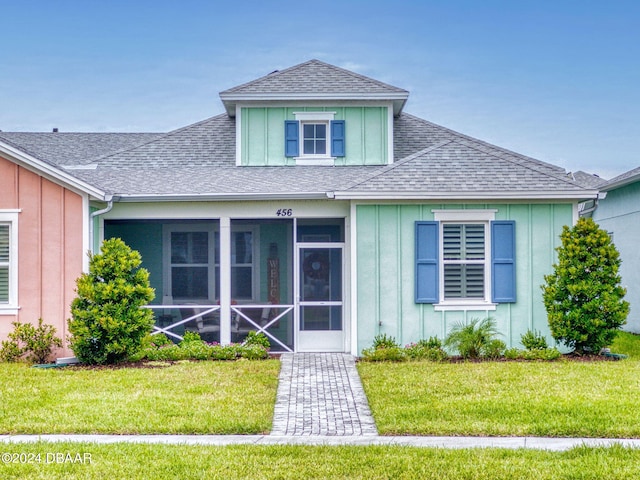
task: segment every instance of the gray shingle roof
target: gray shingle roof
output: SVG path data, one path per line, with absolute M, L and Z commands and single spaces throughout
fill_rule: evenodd
M 165 134 L 130 134 L 0 133 L 0 139 L 40 159 L 59 166 L 95 165 L 96 169 L 68 170 L 72 175 L 110 194 L 135 197 L 174 196 L 242 197 L 257 198 L 261 196 L 330 196 L 335 193 L 341 198 L 410 196 L 427 197 L 476 195 L 534 198 L 539 194 L 586 198 L 593 195 L 593 188 L 566 174 L 564 169 L 481 141 L 402 112 L 394 121 L 394 165 L 345 167 L 347 166 L 244 167 L 236 166 L 236 121 L 225 113 Z M 405 98 L 406 91 L 316 60 L 312 60 L 223 92 L 229 95 L 302 92 L 309 95 L 328 92 L 356 95 L 366 91 Z
M 394 106 L 394 114 L 399 115 L 410 93 L 405 90 L 330 64 L 325 63 L 318 60 L 311 60 L 280 71 L 276 71 L 260 78 L 224 91 L 219 94 L 229 116 L 235 116 L 236 102 L 249 100 L 278 101 L 296 99 L 364 100 L 392 101 Z
M 640 167 L 631 170 L 611 179 L 601 186 L 601 190 L 606 191 L 621 187 L 635 182 L 640 181 Z
M 570 174 L 576 182 L 587 188 L 598 188 L 602 186 L 607 183 L 607 180 L 602 178 L 597 175 L 588 173 L 583 171 L 577 171 Z
M 535 194 L 545 192 L 581 192 L 585 188 L 567 176 L 563 170 L 558 170 L 543 162 L 535 161 L 479 141 L 454 137 L 426 148 L 380 170 L 370 177 L 349 188 L 345 194 L 360 192 L 375 194 L 443 194 L 462 195 L 466 194 L 509 195 Z
M 404 94 L 409 95 L 407 91 L 345 69 L 319 61 L 314 59 L 280 71 L 276 71 L 257 79 L 221 92 L 221 96 L 249 94 L 287 94 L 306 93 L 311 95 L 345 93 L 357 96 L 369 93 L 374 93 L 383 95 L 394 94 Z
M 235 120 L 223 114 L 162 135 L 154 134 L 150 137 L 136 137 L 146 142 L 124 149 L 118 147 L 136 138 L 109 134 L 81 134 L 66 143 L 58 144 L 52 155 L 59 162 L 68 164 L 63 148 L 69 148 L 69 155 L 77 155 L 76 147 L 82 152 L 88 152 L 97 145 L 107 146 L 116 151 L 93 158 L 78 156 L 78 162 L 90 162 L 98 167 L 93 170 L 71 170 L 73 175 L 112 194 L 124 196 L 181 196 L 200 195 L 217 196 L 301 195 L 322 196 L 330 192 L 342 192 L 343 196 L 367 194 L 384 196 L 410 194 L 425 195 L 502 192 L 521 196 L 527 192 L 533 196 L 537 192 L 580 192 L 586 189 L 581 183 L 572 179 L 562 168 L 521 155 L 472 138 L 404 113 L 395 120 L 394 150 L 396 155 L 395 163 L 387 166 L 335 167 L 307 166 L 285 167 L 237 167 L 235 161 Z M 40 155 L 44 155 L 58 134 L 21 134 L 21 140 Z M 108 137 L 103 143 L 98 139 L 101 135 Z M 92 144 L 83 147 L 83 140 Z
M 56 166 L 66 165 L 73 166 L 88 164 L 97 157 L 141 144 L 157 138 L 160 134 L 154 133 L 76 133 L 58 132 L 54 133 L 10 132 L 0 132 L 0 140 L 34 157 Z

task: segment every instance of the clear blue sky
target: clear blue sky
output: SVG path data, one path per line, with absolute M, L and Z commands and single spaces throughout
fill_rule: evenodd
M 0 129 L 6 131 L 51 131 L 52 126 L 64 131 L 166 131 L 193 123 L 223 111 L 217 92 L 315 57 L 411 91 L 406 111 L 458 131 L 573 170 L 583 169 L 609 178 L 640 165 L 640 1 L 543 0 L 531 1 L 468 0 L 321 1 L 89 0 L 0 0 Z

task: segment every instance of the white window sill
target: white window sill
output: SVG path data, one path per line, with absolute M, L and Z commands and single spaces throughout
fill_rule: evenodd
M 317 166 L 333 166 L 335 163 L 335 157 L 308 157 L 295 157 L 296 165 Z
M 434 305 L 434 311 L 470 311 L 474 310 L 483 311 L 496 311 L 497 304 L 489 302 L 479 301 L 448 301 L 446 302 L 442 302 Z
M 0 315 L 17 315 L 20 308 L 19 306 L 5 305 L 0 305 Z

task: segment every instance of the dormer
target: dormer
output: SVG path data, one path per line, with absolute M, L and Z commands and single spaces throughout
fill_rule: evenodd
M 243 166 L 329 165 L 334 166 L 380 165 L 393 163 L 393 118 L 401 113 L 408 97 L 407 91 L 317 60 L 312 60 L 284 70 L 277 71 L 253 81 L 221 92 L 220 96 L 228 115 L 236 120 L 236 165 Z

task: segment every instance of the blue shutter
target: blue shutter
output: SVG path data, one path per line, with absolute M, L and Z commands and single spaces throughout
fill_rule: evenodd
M 491 254 L 492 270 L 492 301 L 495 303 L 511 303 L 516 302 L 515 237 L 515 221 L 493 221 L 491 224 L 492 234 L 491 238 L 492 248 Z
M 297 157 L 299 154 L 299 122 L 294 120 L 294 121 L 287 120 L 285 123 L 285 157 Z
M 345 120 L 335 120 L 331 122 L 331 156 L 336 157 L 345 157 Z
M 438 261 L 439 257 L 438 249 L 439 241 L 439 223 L 432 221 L 419 221 L 414 224 L 416 232 L 415 237 L 416 242 L 415 249 L 416 270 L 415 303 L 437 303 L 439 299 L 438 277 L 439 273 Z

